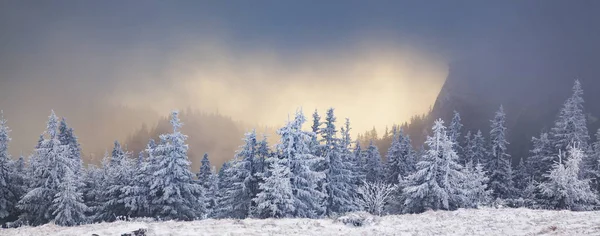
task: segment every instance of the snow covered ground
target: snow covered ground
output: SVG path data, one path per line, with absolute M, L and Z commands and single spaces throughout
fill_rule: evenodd
M 600 235 L 600 212 L 547 211 L 523 209 L 486 209 L 475 210 L 460 210 L 452 212 L 439 211 L 413 215 L 388 216 L 382 217 L 373 225 L 360 227 L 348 226 L 331 219 L 312 220 L 308 219 L 286 219 L 276 220 L 272 219 L 260 220 L 255 219 L 237 220 L 206 220 L 190 222 L 120 222 L 93 224 L 76 227 L 62 227 L 51 224 L 44 225 L 39 227 L 25 227 L 13 229 L 0 229 L 0 235 L 89 235 L 96 234 L 100 236 L 109 235 L 119 235 L 143 228 L 147 230 L 147 235 L 241 235 L 245 236 L 256 235 L 402 235 Z

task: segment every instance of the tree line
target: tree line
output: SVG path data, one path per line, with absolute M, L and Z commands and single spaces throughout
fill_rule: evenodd
M 491 131 L 486 136 L 480 131 L 463 131 L 460 115 L 457 111 L 447 127 L 442 119 L 435 120 L 430 134 L 420 148 L 414 148 L 409 135 L 400 127 L 394 126 L 391 132 L 392 141 L 384 159 L 372 141 L 367 146 L 351 139 L 351 121 L 346 118 L 339 130 L 333 108 L 327 110 L 323 120 L 316 110 L 308 123 L 301 109 L 277 131 L 279 141 L 272 147 L 265 136 L 260 137 L 254 130 L 245 134 L 242 145 L 231 160 L 227 162 L 217 172 L 205 153 L 198 173 L 192 173 L 188 156 L 187 136 L 181 132 L 182 123 L 176 110 L 170 116 L 171 130 L 161 135 L 158 140 L 150 139 L 145 150 L 135 155 L 115 142 L 112 152 L 105 154 L 101 166 L 90 165 L 84 169 L 78 140 L 64 119 L 59 119 L 52 111 L 47 125 L 27 163 L 22 156 L 13 161 L 8 152 L 9 130 L 5 119 L 0 116 L 0 222 L 6 226 L 37 225 L 53 222 L 58 225 L 70 226 L 94 222 L 112 221 L 140 217 L 150 217 L 160 220 L 194 220 L 210 218 L 282 218 L 291 217 L 314 218 L 330 217 L 354 211 L 367 211 L 373 214 L 395 214 L 418 213 L 430 210 L 451 210 L 499 205 L 547 209 L 592 210 L 597 205 L 600 188 L 600 140 L 591 144 L 584 113 L 581 84 L 577 80 L 573 88 L 573 94 L 564 104 L 552 129 L 533 138 L 531 155 L 513 164 L 507 150 L 509 145 L 505 123 L 506 116 L 502 105 L 490 121 Z M 307 122 L 310 128 L 302 129 Z

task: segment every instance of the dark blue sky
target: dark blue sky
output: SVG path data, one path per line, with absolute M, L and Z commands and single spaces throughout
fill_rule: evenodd
M 300 54 L 307 52 L 328 54 L 347 51 L 353 45 L 366 40 L 376 42 L 396 42 L 400 45 L 407 45 L 440 57 L 449 65 L 457 62 L 483 70 L 501 72 L 492 80 L 502 80 L 502 71 L 517 71 L 527 67 L 545 68 L 571 65 L 573 69 L 563 74 L 570 77 L 572 71 L 583 71 L 579 65 L 592 66 L 598 63 L 600 51 L 600 0 L 516 0 L 496 1 L 466 0 L 386 1 L 382 0 L 364 1 L 344 0 L 308 1 L 152 1 L 148 0 L 116 1 L 64 1 L 0 0 L 0 107 L 13 122 L 15 133 L 24 133 L 33 143 L 50 108 L 55 108 L 77 121 L 76 112 L 93 108 L 89 104 L 115 96 L 115 89 L 126 81 L 131 81 L 129 89 L 133 91 L 142 89 L 145 84 L 171 86 L 163 65 L 168 64 L 174 50 L 183 48 L 195 40 L 218 39 L 237 55 L 242 55 L 257 48 L 273 50 L 284 66 L 294 66 Z M 287 76 L 280 76 L 271 80 L 287 80 Z M 329 57 L 355 55 L 340 53 Z M 40 124 L 30 129 L 31 123 Z

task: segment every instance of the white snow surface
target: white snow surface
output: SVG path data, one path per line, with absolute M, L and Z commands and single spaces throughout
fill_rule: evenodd
M 89 224 L 75 227 L 63 227 L 50 224 L 37 227 L 24 227 L 12 229 L 0 229 L 0 235 L 14 236 L 19 235 L 86 235 L 96 234 L 100 236 L 111 235 L 119 235 L 143 228 L 147 230 L 147 235 L 242 235 L 246 236 L 255 235 L 600 235 L 600 212 L 587 212 L 553 211 L 522 209 L 500 209 L 485 208 L 477 210 L 431 211 L 420 214 L 384 216 L 378 219 L 371 225 L 361 227 L 349 226 L 333 219 L 266 219 L 262 220 L 256 219 L 235 220 L 231 219 L 216 220 L 212 219 L 188 222 L 178 222 L 174 221 L 158 222 L 138 221 Z

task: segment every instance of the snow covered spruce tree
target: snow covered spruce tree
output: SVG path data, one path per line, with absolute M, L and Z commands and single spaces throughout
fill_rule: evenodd
M 344 160 L 344 154 L 348 153 L 347 149 L 348 139 L 343 145 L 341 140 L 337 137 L 337 130 L 335 126 L 336 118 L 334 114 L 334 108 L 328 109 L 325 123 L 325 127 L 322 128 L 320 132 L 323 137 L 322 143 L 324 143 L 323 149 L 325 174 L 324 182 L 327 196 L 326 209 L 326 214 L 329 215 L 347 212 L 354 209 L 351 199 L 352 183 L 352 175 L 350 163 Z M 341 146 L 346 144 L 346 147 Z
M 476 208 L 480 205 L 489 203 L 491 199 L 491 195 L 492 191 L 487 189 L 487 184 L 489 180 L 482 164 L 474 164 L 470 161 L 463 170 L 465 177 L 465 186 L 464 184 L 465 193 L 468 199 L 465 206 L 471 208 Z
M 230 188 L 232 184 L 232 172 L 228 170 L 232 164 L 233 160 L 224 163 L 220 169 L 217 176 L 218 180 L 218 191 L 215 195 L 216 200 L 216 204 L 215 208 L 211 211 L 211 216 L 215 218 L 230 218 L 231 206 L 227 204 L 227 200 L 230 196 L 223 190 Z
M 571 147 L 569 150 L 569 157 L 566 161 L 566 165 L 562 163 L 562 154 L 559 155 L 559 159 L 555 164 L 551 172 L 547 175 L 548 181 L 540 184 L 541 194 L 547 198 L 546 207 L 550 209 L 586 210 L 591 210 L 593 205 L 597 203 L 597 196 L 590 188 L 588 180 L 583 180 L 579 179 L 579 166 L 585 155 L 583 151 L 577 147 Z
M 212 166 L 208 158 L 208 153 L 205 153 L 201 162 L 200 172 L 197 174 L 198 182 L 203 188 L 204 193 L 207 200 L 206 206 L 207 208 L 207 216 L 212 216 L 214 210 L 216 206 L 216 193 L 218 190 L 218 181 L 214 166 Z
M 398 131 L 396 125 L 392 129 L 392 142 L 387 154 L 386 159 L 387 159 L 385 167 L 385 181 L 390 184 L 399 184 L 399 179 L 405 179 L 413 172 L 415 168 L 414 157 L 414 151 L 413 151 L 410 139 L 408 135 L 404 135 L 402 128 Z
M 371 140 L 368 148 L 365 154 L 365 174 L 367 182 L 373 182 L 380 181 L 384 178 L 383 167 L 381 161 L 381 156 L 377 147 L 373 144 L 373 140 Z
M 514 193 L 512 178 L 511 156 L 507 152 L 507 145 L 509 144 L 506 139 L 506 129 L 505 122 L 506 116 L 502 105 L 500 107 L 492 121 L 491 119 L 490 144 L 490 151 L 486 165 L 486 170 L 489 175 L 489 182 L 488 186 L 491 191 L 492 189 L 492 197 L 495 199 L 506 199 L 512 197 Z
M 129 153 L 123 150 L 119 142 L 115 140 L 113 149 L 109 157 L 105 155 L 105 177 L 104 181 L 101 185 L 100 197 L 99 198 L 100 205 L 97 210 L 96 221 L 113 221 L 118 219 L 118 217 L 126 217 L 131 216 L 130 208 L 126 207 L 125 205 L 124 197 L 126 188 L 132 184 L 133 180 L 133 163 L 130 159 Z
M 52 110 L 45 133 L 34 152 L 30 160 L 31 175 L 30 188 L 28 192 L 22 198 L 18 203 L 18 207 L 23 213 L 20 217 L 22 221 L 31 225 L 41 225 L 53 220 L 55 216 L 54 212 L 53 201 L 57 193 L 61 191 L 60 187 L 65 178 L 65 174 L 73 165 L 68 157 L 69 153 L 68 146 L 61 144 L 58 138 L 58 119 Z
M 252 212 L 252 210 L 255 205 L 251 200 L 255 198 L 259 191 L 259 179 L 256 172 L 256 165 L 261 162 L 259 152 L 259 143 L 256 137 L 256 133 L 254 130 L 245 134 L 244 143 L 236 154 L 235 158 L 231 163 L 232 165 L 227 169 L 229 180 L 232 184 L 227 188 L 223 189 L 225 196 L 223 204 L 230 206 L 230 211 L 227 215 L 231 218 L 235 218 L 242 219 L 248 217 Z
M 353 158 L 352 162 L 356 169 L 356 177 L 355 186 L 359 186 L 363 184 L 362 183 L 366 181 L 366 169 L 364 164 L 366 163 L 365 160 L 365 152 L 362 150 L 361 145 L 359 140 L 357 139 L 355 142 L 355 146 L 352 152 Z
M 322 160 L 322 158 L 314 156 L 310 149 L 310 144 L 314 133 L 302 131 L 301 128 L 306 119 L 300 109 L 296 114 L 295 118 L 277 131 L 281 138 L 280 143 L 276 145 L 276 158 L 280 160 L 274 165 L 282 165 L 281 170 L 283 174 L 279 176 L 285 176 L 285 171 L 286 164 L 289 169 L 290 175 L 289 180 L 293 196 L 293 217 L 300 217 L 315 218 L 324 215 L 326 210 L 324 205 L 326 195 L 322 192 L 318 190 L 318 183 L 325 178 L 325 173 L 314 171 L 312 168 L 317 162 Z M 265 183 L 279 180 L 269 180 L 275 177 L 273 172 L 274 168 L 272 165 L 269 169 L 269 176 L 265 179 Z M 256 198 L 257 205 L 265 204 L 261 200 L 262 198 Z M 261 213 L 261 217 L 268 217 L 267 213 Z M 292 208 L 286 207 L 288 210 Z
M 525 162 L 521 157 L 517 166 L 514 171 L 513 178 L 514 187 L 518 192 L 514 195 L 518 196 L 522 197 L 523 190 L 527 187 L 532 178 L 526 167 Z
M 71 161 L 72 165 L 71 169 L 74 174 L 74 178 L 78 179 L 81 175 L 82 163 L 81 154 L 81 150 L 80 145 L 76 136 L 75 136 L 73 128 L 69 127 L 68 126 L 65 118 L 62 118 L 59 125 L 59 130 L 58 139 L 62 145 L 67 145 L 69 154 L 68 157 Z M 74 182 L 79 182 L 78 180 Z
M 206 210 L 204 194 L 201 187 L 193 178 L 194 174 L 190 170 L 190 162 L 187 156 L 188 147 L 185 143 L 187 136 L 180 132 L 182 124 L 178 116 L 178 111 L 172 111 L 170 123 L 173 127 L 173 132 L 160 135 L 161 142 L 154 148 L 156 153 L 161 156 L 155 156 L 156 162 L 149 162 L 148 165 L 158 165 L 150 169 L 156 170 L 152 175 L 148 197 L 151 208 L 151 215 L 157 218 L 165 220 L 192 220 L 200 218 L 204 215 Z
M 342 159 L 349 171 L 350 176 L 350 180 L 349 184 L 351 189 L 347 191 L 352 195 L 362 183 L 364 181 L 362 175 L 362 169 L 360 159 L 357 159 L 358 156 L 352 152 L 351 147 L 353 142 L 350 133 L 351 128 L 350 126 L 350 119 L 346 117 L 344 125 L 341 129 L 341 141 Z
M 268 159 L 270 176 L 266 178 L 264 183 L 260 183 L 260 191 L 254 200 L 257 204 L 256 208 L 256 212 L 259 212 L 259 216 L 266 218 L 266 217 L 279 218 L 293 217 L 295 213 L 295 199 L 290 180 L 292 177 L 289 167 L 289 159 L 280 159 L 276 157 L 272 157 Z
M 310 148 L 313 153 L 312 154 L 316 156 L 322 156 L 322 147 L 319 138 L 320 133 L 322 124 L 320 115 L 319 115 L 317 110 L 315 108 L 315 110 L 312 116 L 313 120 L 312 124 L 311 125 L 311 130 L 314 134 L 312 137 L 311 142 L 311 146 Z
M 555 163 L 559 156 L 554 154 L 554 148 L 550 139 L 548 133 L 542 132 L 539 138 L 532 137 L 533 148 L 530 152 L 531 156 L 527 157 L 526 163 L 527 171 L 536 182 L 541 182 L 546 181 L 545 174 L 549 172 L 552 168 L 553 163 Z
M 587 149 L 590 139 L 587 126 L 586 118 L 583 105 L 584 101 L 583 96 L 583 90 L 580 82 L 576 80 L 572 89 L 573 93 L 571 97 L 566 100 L 559 114 L 554 126 L 551 130 L 551 138 L 555 152 L 555 156 L 558 152 L 558 150 L 566 150 L 569 145 L 577 143 L 583 151 Z
M 474 165 L 481 164 L 485 164 L 488 152 L 486 146 L 485 138 L 479 129 L 478 132 L 470 138 L 469 138 L 470 131 L 465 138 L 467 141 L 466 146 L 464 149 L 464 166 L 468 163 L 472 163 Z
M 15 220 L 16 214 L 18 211 L 16 207 L 19 200 L 24 190 L 21 179 L 21 173 L 17 171 L 16 165 L 11 160 L 10 154 L 8 152 L 8 145 L 11 139 L 9 135 L 10 130 L 7 125 L 1 110 L 0 112 L 0 225 L 8 221 Z
M 461 122 L 461 118 L 459 112 L 455 111 L 453 113 L 453 118 L 450 124 L 448 134 L 450 139 L 455 145 L 455 149 L 457 153 L 460 156 L 458 157 L 463 156 L 463 152 L 461 144 L 460 146 L 461 140 L 461 130 L 463 126 Z
M 468 199 L 465 189 L 465 178 L 461 165 L 457 162 L 458 157 L 456 153 L 453 149 L 454 144 L 450 140 L 446 133 L 446 127 L 444 127 L 442 119 L 438 119 L 432 128 L 433 136 L 428 136 L 426 141 L 427 149 L 421 160 L 417 165 L 417 171 L 408 177 L 408 185 L 404 190 L 405 207 L 404 212 L 409 213 L 416 213 L 423 212 L 429 209 L 436 210 L 453 210 L 465 206 Z
M 53 202 L 53 206 L 55 218 L 55 224 L 63 226 L 71 226 L 78 225 L 88 222 L 85 213 L 87 210 L 87 206 L 83 202 L 82 193 L 77 189 L 76 178 L 71 170 L 67 170 L 63 181 L 60 186 L 60 191 L 55 196 Z
M 99 168 L 93 165 L 89 165 L 88 167 L 83 170 L 84 175 L 83 179 L 83 183 L 81 187 L 81 191 L 83 195 L 84 204 L 88 207 L 88 211 L 86 213 L 87 217 L 92 220 L 101 208 L 101 197 L 106 177 L 105 172 L 105 168 Z

